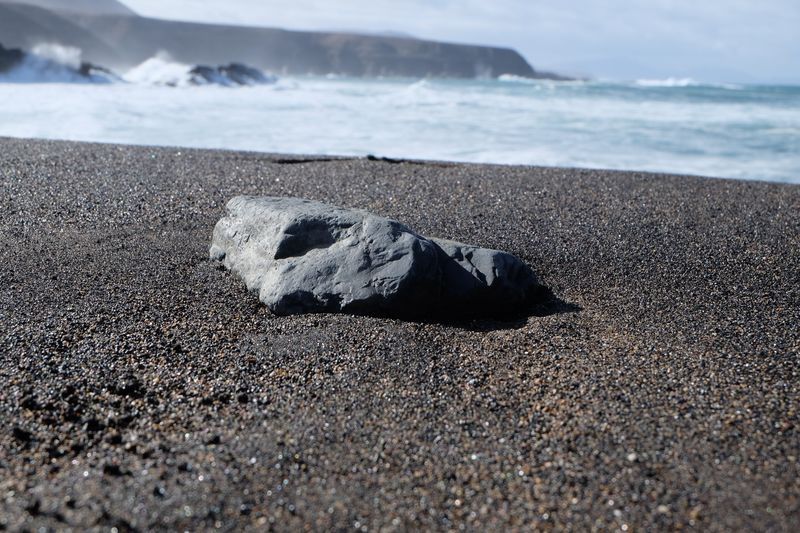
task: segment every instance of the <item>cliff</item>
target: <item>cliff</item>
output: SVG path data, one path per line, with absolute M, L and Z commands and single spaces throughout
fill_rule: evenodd
M 0 0 L 0 34 L 3 44 L 25 48 L 44 42 L 79 47 L 88 61 L 116 68 L 130 67 L 164 51 L 175 60 L 188 63 L 214 63 L 243 62 L 282 74 L 311 75 L 337 74 L 351 76 L 446 77 L 464 78 L 489 77 L 510 74 L 532 78 L 561 78 L 554 74 L 536 72 L 517 51 L 505 48 L 437 42 L 408 37 L 296 31 L 278 29 L 178 22 L 137 16 L 119 3 L 100 0 L 84 0 L 64 5 L 70 8 L 54 8 L 56 0 L 28 0 L 23 4 L 8 0 Z

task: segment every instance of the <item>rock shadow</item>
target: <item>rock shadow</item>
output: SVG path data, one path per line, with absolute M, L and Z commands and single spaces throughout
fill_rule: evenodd
M 458 314 L 448 317 L 444 315 L 432 316 L 421 319 L 406 319 L 413 322 L 441 325 L 470 331 L 483 332 L 516 329 L 520 329 L 525 326 L 531 317 L 545 317 L 565 313 L 576 313 L 584 310 L 581 306 L 566 301 L 560 298 L 548 287 L 540 286 L 533 296 L 530 303 L 506 314 L 480 315 L 467 316 Z

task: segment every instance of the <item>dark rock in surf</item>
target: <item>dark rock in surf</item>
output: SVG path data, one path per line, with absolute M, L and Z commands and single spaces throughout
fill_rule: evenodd
M 111 70 L 104 67 L 87 62 L 81 62 L 78 72 L 79 75 L 91 80 L 100 78 L 110 81 L 122 81 L 118 75 Z
M 25 57 L 25 53 L 21 49 L 6 48 L 0 43 L 0 74 L 7 72 L 15 68 L 21 64 Z
M 277 81 L 277 77 L 269 75 L 258 69 L 239 63 L 231 63 L 231 64 L 219 67 L 220 73 L 232 81 L 241 85 L 264 84 L 273 83 Z
M 87 62 L 82 62 L 78 65 L 64 64 L 52 59 L 14 48 L 6 48 L 0 43 L 0 75 L 8 75 L 3 81 L 12 81 L 19 80 L 45 83 L 50 82 L 106 83 L 122 81 L 119 77 L 109 69 Z
M 277 78 L 252 67 L 238 63 L 231 63 L 231 64 L 214 67 L 203 65 L 198 65 L 192 68 L 189 73 L 189 80 L 191 85 L 203 85 L 212 84 L 226 86 L 242 86 L 275 83 Z

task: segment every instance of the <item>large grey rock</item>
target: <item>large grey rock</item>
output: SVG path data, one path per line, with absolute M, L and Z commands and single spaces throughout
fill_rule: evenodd
M 274 313 L 282 315 L 315 312 L 343 312 L 410 317 L 514 314 L 531 303 L 539 286 L 532 270 L 514 256 L 504 252 L 471 246 L 456 242 L 422 237 L 401 223 L 360 210 L 344 209 L 318 202 L 294 198 L 240 196 L 228 201 L 226 215 L 215 225 L 210 256 L 241 277 L 245 282 Z

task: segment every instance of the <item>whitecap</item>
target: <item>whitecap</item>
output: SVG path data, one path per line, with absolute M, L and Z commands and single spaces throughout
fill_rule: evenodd
M 172 60 L 168 55 L 160 53 L 128 71 L 124 77 L 126 81 L 137 84 L 174 87 L 183 87 L 205 85 L 214 85 L 226 87 L 231 87 L 267 84 L 273 84 L 279 81 L 277 77 L 246 65 L 235 63 L 215 67 L 203 65 L 189 65 Z
M 159 54 L 148 59 L 127 72 L 123 77 L 127 81 L 132 83 L 148 85 L 179 86 L 184 86 L 189 85 L 189 71 L 193 68 L 189 65 L 173 61 L 166 54 Z
M 639 79 L 634 82 L 636 86 L 647 87 L 689 87 L 699 85 L 693 78 L 678 78 L 670 77 L 665 79 Z
M 498 81 L 505 82 L 515 83 L 530 84 L 536 84 L 540 82 L 532 78 L 511 74 L 501 74 L 497 79 Z

